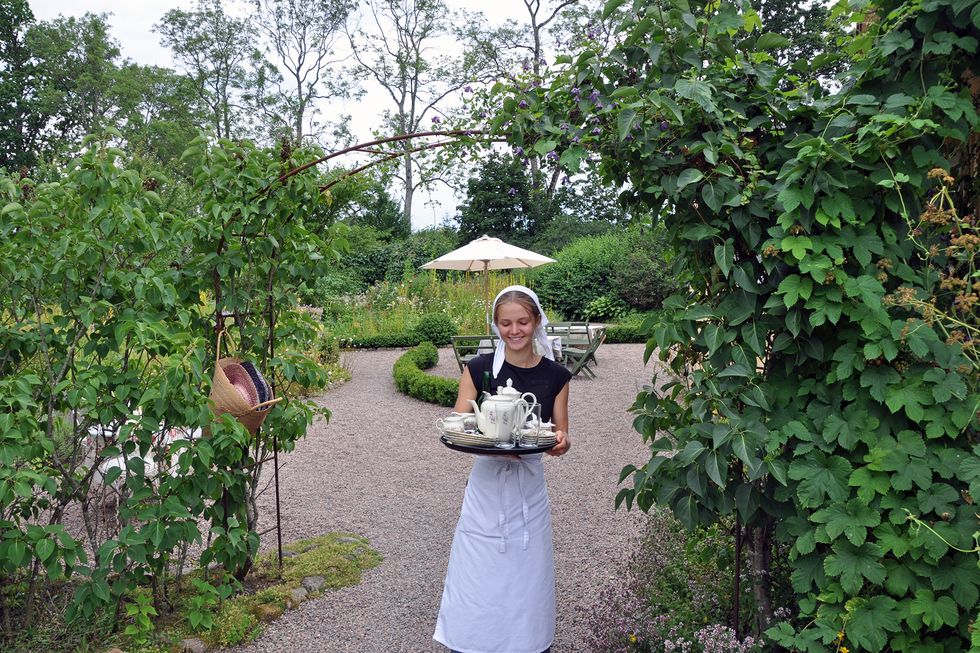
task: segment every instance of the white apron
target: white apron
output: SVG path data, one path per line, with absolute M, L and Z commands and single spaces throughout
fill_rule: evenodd
M 540 453 L 515 459 L 496 456 L 476 456 L 465 492 L 460 518 L 455 531 L 434 639 L 453 650 L 463 653 L 540 653 L 551 646 L 555 632 L 555 584 L 551 516 Z

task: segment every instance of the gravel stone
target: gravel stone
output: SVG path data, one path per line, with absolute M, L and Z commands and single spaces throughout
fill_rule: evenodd
M 205 644 L 202 640 L 195 638 L 188 638 L 181 640 L 179 645 L 181 653 L 204 653 L 208 650 Z
M 390 371 L 403 350 L 357 351 L 350 359 L 353 379 L 319 397 L 317 402 L 333 411 L 329 422 L 317 421 L 292 452 L 279 458 L 284 543 L 337 531 L 363 535 L 384 558 L 378 567 L 366 572 L 357 586 L 328 591 L 269 624 L 257 641 L 229 650 L 239 653 L 377 653 L 447 653 L 432 638 L 453 534 L 472 457 L 440 445 L 435 423 L 448 409 L 416 400 L 397 392 Z M 566 456 L 544 459 L 553 517 L 558 615 L 554 653 L 586 653 L 585 637 L 598 596 L 627 556 L 642 515 L 613 508 L 622 466 L 647 462 L 649 455 L 627 412 L 638 392 L 652 381 L 657 358 L 644 368 L 642 344 L 604 344 L 598 351 L 597 380 L 576 377 L 571 381 L 569 411 L 572 447 Z M 439 364 L 428 372 L 458 379 L 458 369 L 451 348 L 442 348 Z M 260 532 L 275 524 L 274 495 L 269 491 L 260 498 Z M 277 535 L 272 530 L 262 538 L 262 550 L 274 549 Z
M 308 577 L 304 577 L 301 582 L 303 588 L 310 592 L 319 592 L 326 582 L 324 576 L 310 576 Z
M 287 599 L 287 605 L 291 608 L 297 608 L 308 596 L 308 590 L 302 587 L 292 589 Z

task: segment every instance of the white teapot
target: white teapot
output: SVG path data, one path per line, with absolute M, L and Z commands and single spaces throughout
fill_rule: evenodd
M 469 400 L 477 420 L 479 430 L 487 436 L 495 439 L 500 443 L 506 443 L 511 442 L 514 433 L 523 426 L 528 414 L 529 405 L 537 402 L 535 395 L 529 392 L 521 394 L 518 390 L 513 388 L 512 380 L 508 378 L 506 386 L 498 386 L 495 396 L 484 391 L 482 405 L 478 404 L 475 400 Z

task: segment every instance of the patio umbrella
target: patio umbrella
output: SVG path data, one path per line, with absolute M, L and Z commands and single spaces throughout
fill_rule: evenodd
M 489 271 L 494 270 L 521 268 L 531 268 L 553 262 L 553 259 L 507 243 L 499 239 L 484 235 L 467 244 L 420 266 L 424 269 L 437 269 L 467 271 L 484 273 L 485 308 L 488 331 L 490 323 L 489 306 Z

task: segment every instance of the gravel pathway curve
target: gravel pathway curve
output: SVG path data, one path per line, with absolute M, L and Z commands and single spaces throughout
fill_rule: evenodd
M 384 558 L 380 566 L 367 572 L 358 586 L 337 590 L 305 603 L 269 625 L 257 642 L 233 650 L 240 652 L 409 653 L 446 652 L 431 639 L 453 534 L 470 465 L 469 455 L 447 449 L 438 442 L 434 424 L 447 410 L 409 398 L 396 390 L 391 375 L 392 364 L 404 350 L 357 351 L 352 360 L 353 380 L 317 399 L 334 413 L 328 424 L 317 422 L 292 453 L 284 456 L 280 477 L 284 543 L 333 531 L 348 531 L 367 537 Z M 553 653 L 585 652 L 584 636 L 598 594 L 611 576 L 613 565 L 627 554 L 627 546 L 637 527 L 639 515 L 613 510 L 618 474 L 624 464 L 646 460 L 646 451 L 626 411 L 640 388 L 651 381 L 652 370 L 642 364 L 643 345 L 604 345 L 599 352 L 598 379 L 573 378 L 570 395 L 571 451 L 560 459 L 546 457 L 545 468 L 553 512 L 558 604 L 557 636 Z M 441 349 L 439 365 L 429 372 L 454 377 L 459 375 L 451 349 Z M 272 490 L 262 496 L 260 531 L 275 523 Z M 274 531 L 263 538 L 263 549 L 275 546 Z

